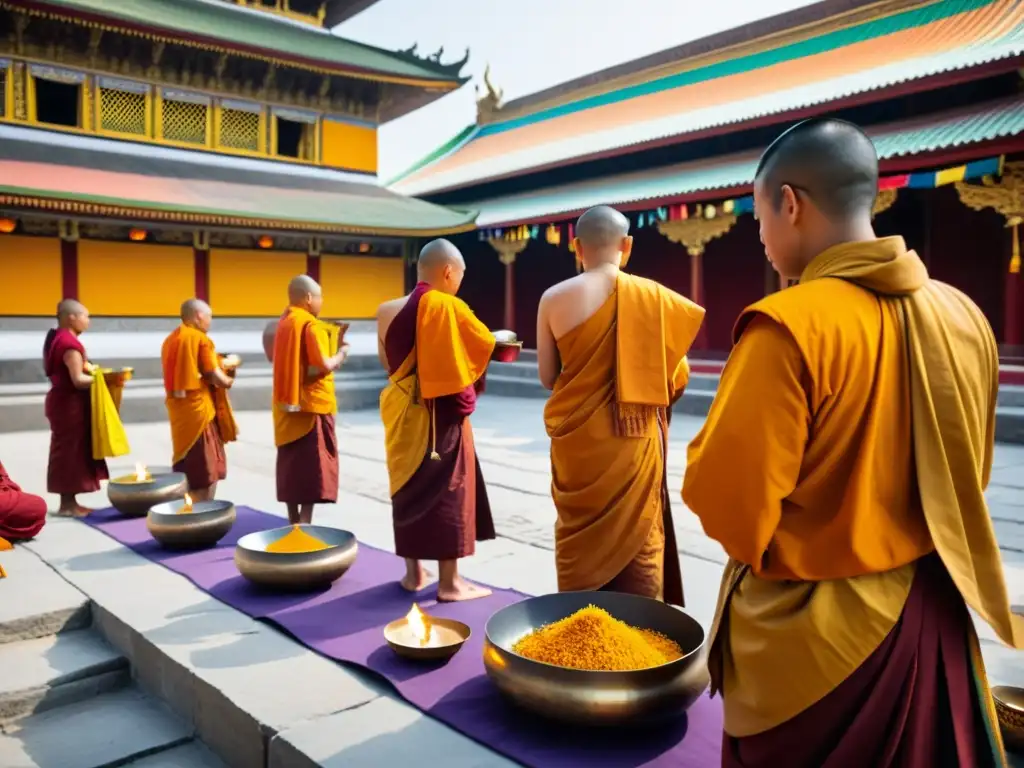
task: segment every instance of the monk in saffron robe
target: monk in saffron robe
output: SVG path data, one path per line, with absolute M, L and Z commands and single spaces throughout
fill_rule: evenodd
M 483 597 L 491 592 L 458 576 L 458 560 L 474 554 L 476 542 L 496 538 L 486 489 L 476 453 L 469 417 L 475 410 L 477 394 L 482 391 L 484 373 L 495 347 L 495 337 L 455 295 L 465 274 L 465 263 L 458 249 L 447 240 L 433 240 L 421 250 L 417 265 L 419 281 L 410 295 L 385 303 L 378 310 L 378 354 L 390 377 L 379 403 L 384 424 L 396 553 L 406 560 L 407 572 L 400 584 L 411 592 L 419 591 L 430 583 L 421 561 L 439 561 L 438 601 L 456 601 Z
M 936 766 L 1003 766 L 1005 758 L 969 606 L 1010 646 L 1024 646 L 1023 621 L 1011 613 L 998 549 L 983 494 L 992 466 L 998 366 L 995 338 L 980 309 L 959 291 L 929 278 L 924 262 L 897 237 L 876 239 L 871 220 L 879 179 L 874 145 L 856 126 L 838 120 L 813 120 L 792 127 L 765 151 L 755 176 L 755 208 L 768 258 L 781 276 L 801 281 L 750 306 L 736 323 L 734 346 L 704 428 L 690 444 L 682 497 L 729 556 L 710 639 L 711 688 L 724 700 L 723 766 L 754 768 L 932 768 Z
M 274 339 L 273 374 L 273 415 L 277 456 L 276 475 L 278 500 L 287 504 L 290 523 L 311 523 L 314 505 L 320 503 L 336 503 L 339 471 L 335 417 L 337 406 L 333 372 L 340 367 L 347 355 L 348 345 L 343 345 L 335 352 L 330 349 L 330 334 L 326 325 L 318 319 L 323 300 L 321 287 L 311 277 L 300 275 L 291 280 L 288 287 L 289 305 L 280 319 Z
M 206 303 L 196 298 L 182 303 L 181 316 L 182 324 L 167 337 L 162 345 L 161 356 L 168 414 L 171 428 L 173 470 L 185 473 L 193 502 L 214 499 L 217 482 L 227 476 L 227 465 L 224 444 L 237 439 L 237 429 L 226 393 L 234 379 L 224 370 L 208 333 L 212 320 L 212 311 Z
M 551 440 L 552 494 L 558 514 L 555 530 L 555 553 L 560 591 L 605 590 L 641 595 L 683 606 L 682 580 L 666 481 L 667 433 L 671 406 L 682 394 L 690 373 L 685 356 L 700 327 L 705 310 L 653 281 L 621 272 L 633 248 L 626 216 L 602 205 L 585 212 L 577 222 L 574 247 L 584 272 L 546 290 L 540 301 L 537 324 L 539 376 L 544 387 L 553 390 L 544 410 L 545 426 Z
M 79 337 L 89 328 L 90 320 L 88 309 L 76 300 L 64 299 L 58 306 L 58 327 L 49 331 L 44 342 L 43 355 L 44 370 L 52 385 L 45 398 L 45 412 L 51 427 L 47 490 L 60 496 L 59 515 L 80 517 L 89 514 L 91 510 L 77 503 L 76 494 L 98 491 L 102 480 L 109 479 L 105 460 L 93 458 L 92 449 L 90 388 L 92 383 L 91 366 Z
M 4 548 L 3 542 L 11 542 L 31 539 L 37 536 L 46 523 L 47 505 L 43 498 L 23 491 L 18 484 L 13 481 L 0 462 L 0 549 Z

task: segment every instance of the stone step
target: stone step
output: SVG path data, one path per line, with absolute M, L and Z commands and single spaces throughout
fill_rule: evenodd
M 6 724 L 18 719 L 87 699 L 129 684 L 130 676 L 127 660 L 110 646 L 99 634 L 89 628 L 51 636 L 9 643 L 0 646 L 0 668 L 5 672 L 0 677 L 0 723 Z
M 20 546 L 10 551 L 0 553 L 0 561 L 9 577 L 0 580 L 0 650 L 5 644 L 46 637 L 63 632 L 69 632 L 89 626 L 91 622 L 90 604 L 86 596 L 62 578 L 48 565 L 30 551 Z M 5 675 L 7 667 L 0 665 Z M 0 760 L 0 766 L 7 766 Z
M 5 726 L 0 737 L 0 766 L 7 768 L 103 768 L 128 764 L 135 760 L 186 744 L 193 739 L 192 729 L 162 704 L 135 687 L 103 694 L 94 698 L 30 716 L 10 726 Z
M 191 742 L 129 763 L 130 768 L 226 768 L 224 763 L 222 762 L 200 742 Z

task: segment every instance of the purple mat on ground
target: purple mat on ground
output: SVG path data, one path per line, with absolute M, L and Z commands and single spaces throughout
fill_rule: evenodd
M 680 720 L 642 731 L 593 730 L 558 726 L 524 712 L 505 701 L 486 677 L 481 656 L 486 621 L 494 612 L 527 596 L 513 591 L 495 589 L 492 596 L 459 604 L 434 604 L 435 592 L 425 591 L 418 600 L 433 615 L 461 620 L 472 628 L 472 637 L 448 664 L 427 666 L 398 658 L 383 640 L 382 627 L 409 611 L 411 597 L 397 583 L 404 573 L 404 564 L 396 555 L 360 543 L 359 555 L 353 567 L 327 591 L 304 595 L 267 593 L 254 588 L 238 574 L 233 559 L 234 543 L 247 533 L 283 526 L 282 518 L 240 506 L 234 528 L 215 548 L 189 553 L 168 552 L 152 541 L 143 518 L 125 519 L 112 509 L 97 511 L 83 521 L 143 556 L 184 576 L 212 596 L 254 618 L 272 622 L 321 655 L 371 670 L 389 681 L 405 699 L 423 711 L 495 751 L 528 766 L 547 766 L 712 768 L 721 765 L 722 719 L 720 701 L 703 696 Z

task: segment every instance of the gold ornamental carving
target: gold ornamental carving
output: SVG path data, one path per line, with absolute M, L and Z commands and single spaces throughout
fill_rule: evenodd
M 12 75 L 14 118 L 20 120 L 27 120 L 26 76 L 25 66 L 23 62 L 15 61 L 12 67 Z
M 529 239 L 515 240 L 507 240 L 495 238 L 489 238 L 488 242 L 498 254 L 500 262 L 507 266 L 514 264 L 517 256 L 524 251 L 529 242 Z
M 489 63 L 485 68 L 483 79 L 487 94 L 477 100 L 477 124 L 482 125 L 491 122 L 497 118 L 497 113 L 503 107 L 503 89 L 496 87 L 491 79 Z M 476 91 L 479 96 L 479 85 L 476 85 Z
M 872 215 L 873 217 L 888 210 L 896 202 L 898 195 L 898 189 L 885 189 L 879 191 L 874 203 Z
M 1009 268 L 1009 273 L 1016 274 L 1020 272 L 1021 264 L 1019 229 L 1024 220 L 1024 161 L 1004 163 L 1001 176 L 998 180 L 989 176 L 984 177 L 980 185 L 963 182 L 956 182 L 955 187 L 962 203 L 975 210 L 991 208 L 1004 217 L 1006 227 L 1012 230 L 1012 252 Z
M 735 225 L 738 217 L 734 214 L 724 214 L 711 218 L 692 218 L 657 222 L 657 227 L 660 233 L 672 242 L 683 245 L 691 256 L 699 256 L 703 254 L 706 247 L 711 241 L 724 235 Z

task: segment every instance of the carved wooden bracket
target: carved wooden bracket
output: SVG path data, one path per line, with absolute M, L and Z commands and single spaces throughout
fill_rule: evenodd
M 872 215 L 873 217 L 887 210 L 896 202 L 898 195 L 898 189 L 887 189 L 879 191 L 874 203 Z
M 308 239 L 307 254 L 310 256 L 317 257 L 321 255 L 323 247 L 323 239 L 318 237 L 313 237 Z
M 205 230 L 197 230 L 193 232 L 193 248 L 200 251 L 209 251 L 210 247 L 210 233 Z
M 513 264 L 517 256 L 525 249 L 529 242 L 529 239 L 517 240 L 508 240 L 493 238 L 487 240 L 497 253 L 502 264 L 507 266 Z
M 692 218 L 657 222 L 658 231 L 671 241 L 683 245 L 691 256 L 698 256 L 702 255 L 707 244 L 713 240 L 724 235 L 735 225 L 737 218 L 735 214 L 723 214 L 711 219 L 701 218 Z
M 1012 229 L 1013 249 L 1009 267 L 1010 273 L 1016 274 L 1020 272 L 1021 264 L 1019 233 L 1020 224 L 1024 223 L 1024 162 L 1005 162 L 1001 178 L 997 181 L 991 177 L 985 177 L 980 185 L 963 182 L 956 182 L 955 187 L 962 203 L 975 210 L 980 210 L 990 207 L 1003 216 L 1007 227 Z
M 69 242 L 77 242 L 79 239 L 79 224 L 77 220 L 60 220 L 58 226 L 59 236 L 61 240 Z

